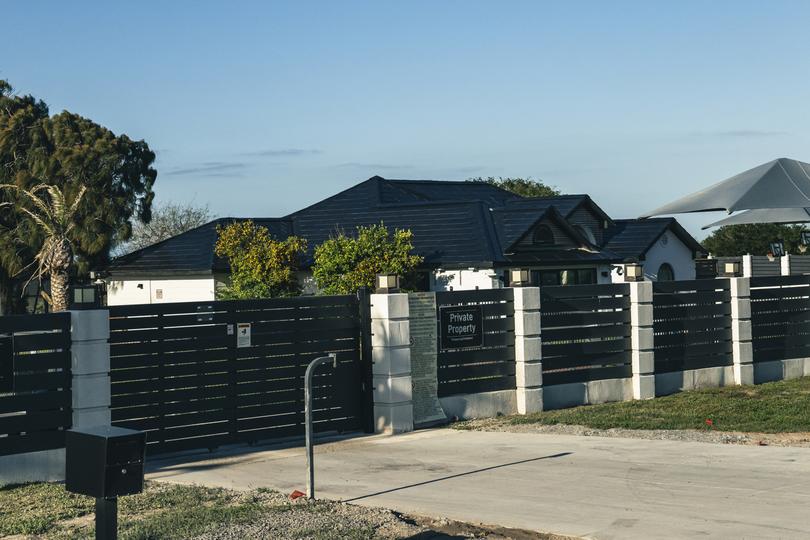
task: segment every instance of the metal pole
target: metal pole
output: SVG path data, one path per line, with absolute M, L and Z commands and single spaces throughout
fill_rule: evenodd
M 310 500 L 315 498 L 314 479 L 313 429 L 312 420 L 312 380 L 315 370 L 318 366 L 331 360 L 334 368 L 337 368 L 337 357 L 336 353 L 330 353 L 328 356 L 315 358 L 308 366 L 305 373 L 305 431 L 307 462 L 307 496 Z
M 117 540 L 117 497 L 103 498 L 96 498 L 95 509 L 95 526 L 96 524 L 95 537 L 98 540 Z

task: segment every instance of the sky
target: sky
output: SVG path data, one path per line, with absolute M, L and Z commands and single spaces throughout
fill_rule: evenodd
M 144 139 L 157 154 L 156 201 L 207 204 L 217 216 L 274 217 L 295 211 L 374 175 L 390 178 L 460 180 L 476 176 L 521 176 L 542 180 L 568 193 L 587 193 L 614 218 L 635 217 L 664 203 L 780 156 L 810 161 L 810 31 L 810 2 L 685 1 L 671 2 L 430 1 L 144 2 L 11 2 L 2 7 L 4 37 L 0 46 L 0 75 L 20 92 L 46 100 L 54 114 L 66 108 L 134 139 Z M 678 219 L 700 239 L 700 226 L 723 216 L 706 214 Z

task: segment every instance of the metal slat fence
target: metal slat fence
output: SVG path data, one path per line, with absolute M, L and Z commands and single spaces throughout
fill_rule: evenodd
M 631 338 L 629 286 L 625 284 L 601 284 L 597 285 L 554 286 L 541 287 L 542 364 L 544 386 L 618 378 L 632 377 L 631 354 Z
M 331 296 L 242 301 L 228 301 L 111 307 L 112 424 L 147 431 L 149 454 L 299 436 L 304 431 L 303 378 L 307 364 L 314 358 L 333 352 L 338 354 L 338 370 L 323 368 L 316 373 L 314 393 L 316 432 L 367 430 L 371 387 L 363 384 L 370 369 L 370 353 L 360 346 L 368 321 L 356 296 Z M 239 339 L 240 324 L 250 324 L 249 339 Z
M 727 279 L 653 282 L 653 300 L 655 373 L 661 373 L 732 365 L 732 333 L 731 326 L 730 285 Z
M 793 358 L 801 358 L 810 356 L 810 276 L 801 275 L 797 276 L 763 277 L 750 278 L 752 336 L 753 356 L 755 362 L 760 362 Z
M 440 327 L 437 360 L 438 397 L 470 393 L 515 389 L 514 314 L 514 292 L 510 289 L 485 290 L 441 292 L 436 293 L 438 323 L 441 327 L 441 314 L 443 310 L 459 308 L 473 308 L 480 306 L 483 330 L 480 341 L 471 346 L 442 347 Z
M 56 313 L 52 314 L 0 316 L 0 427 L 0 456 L 60 448 L 64 446 L 65 430 L 71 427 L 72 421 L 70 334 L 70 313 Z

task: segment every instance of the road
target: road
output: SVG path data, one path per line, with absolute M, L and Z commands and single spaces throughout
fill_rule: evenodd
M 765 539 L 810 538 L 810 449 L 727 445 L 702 443 L 539 434 L 471 432 L 440 429 L 390 437 L 373 436 L 320 445 L 315 451 L 317 497 L 343 500 L 357 504 L 384 507 L 415 514 L 598 539 L 750 538 Z M 285 492 L 305 489 L 305 457 L 302 447 L 200 458 L 176 458 L 153 462 L 149 479 L 242 489 L 269 487 Z

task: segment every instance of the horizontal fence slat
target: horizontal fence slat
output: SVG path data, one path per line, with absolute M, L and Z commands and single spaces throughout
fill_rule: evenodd
M 543 382 L 544 386 L 553 386 L 563 384 L 577 383 L 600 380 L 628 378 L 632 376 L 632 367 L 629 365 L 618 365 L 620 366 L 588 368 L 547 373 L 544 370 L 543 377 Z

